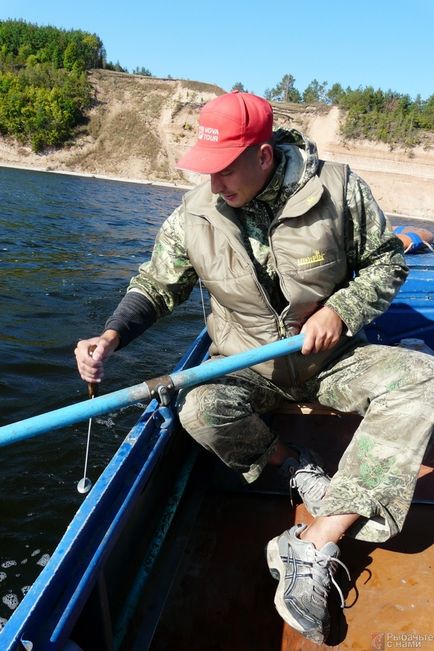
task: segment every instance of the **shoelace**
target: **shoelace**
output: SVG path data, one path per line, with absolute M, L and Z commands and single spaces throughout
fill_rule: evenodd
M 292 469 L 292 476 L 290 480 L 290 489 L 297 488 L 301 497 L 308 494 L 312 499 L 321 500 L 324 495 L 323 484 L 323 480 L 324 476 L 320 470 L 311 465 L 306 466 L 295 470 Z M 305 482 L 302 476 L 304 472 L 306 475 Z
M 343 567 L 347 575 L 349 581 L 351 581 L 350 573 L 347 567 L 340 559 L 323 553 L 319 550 L 315 550 L 315 560 L 317 560 L 320 566 L 324 568 L 327 572 L 331 582 L 334 586 L 338 593 L 340 597 L 341 603 L 341 608 L 345 608 L 345 602 L 341 588 L 337 582 L 334 577 L 335 568 L 333 566 L 334 563 L 338 564 Z M 325 565 L 322 563 L 325 562 Z M 332 568 L 329 566 L 332 565 Z
M 319 469 L 312 465 L 308 465 L 295 471 L 289 483 L 293 484 L 293 488 L 297 488 L 301 496 L 309 492 L 311 495 L 317 499 L 321 499 L 323 496 L 323 490 L 322 492 L 323 485 L 322 481 L 324 476 Z M 306 477 L 302 477 L 305 472 Z

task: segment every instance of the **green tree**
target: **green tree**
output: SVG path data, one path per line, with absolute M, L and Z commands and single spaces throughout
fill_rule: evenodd
M 295 87 L 295 78 L 290 74 L 285 74 L 279 83 L 274 87 L 265 91 L 265 97 L 272 101 L 283 102 L 287 103 L 292 102 L 298 103 L 301 102 L 301 94 Z
M 328 85 L 326 81 L 321 83 L 315 78 L 306 88 L 303 93 L 303 103 L 308 104 L 316 104 L 321 103 L 326 104 L 330 102 L 327 95 L 327 87 Z
M 150 77 L 152 77 L 153 76 L 150 70 L 142 66 L 142 67 L 139 68 L 138 66 L 133 70 L 132 74 L 145 76 Z
M 63 57 L 63 67 L 68 70 L 72 70 L 75 63 L 79 62 L 80 67 L 85 70 L 85 65 L 83 60 L 80 55 L 81 55 L 79 44 L 77 41 L 70 41 L 65 49 Z
M 327 97 L 328 103 L 335 105 L 339 105 L 344 97 L 346 92 L 343 88 L 340 83 L 334 83 L 330 88 L 327 93 Z
M 423 125 L 424 105 L 420 98 L 413 102 L 408 94 L 402 94 L 389 90 L 385 92 L 380 89 L 376 90 L 371 86 L 354 90 L 348 89 L 338 102 L 347 111 L 342 127 L 342 132 L 345 138 L 364 138 L 376 141 L 382 141 L 392 146 L 399 145 L 407 147 L 412 147 L 422 141 L 422 128 L 429 128 L 429 121 Z
M 128 72 L 127 69 L 122 67 L 119 61 L 115 63 L 109 61 L 105 63 L 105 69 L 113 71 L 122 72 Z
M 430 130 L 434 130 L 434 93 L 426 101 L 422 103 L 421 108 L 421 112 L 419 120 L 422 128 Z
M 234 83 L 231 89 L 231 91 L 248 92 L 244 86 L 242 82 L 237 82 L 235 83 Z
M 92 34 L 78 30 L 72 30 L 68 31 L 49 26 L 40 26 L 31 24 L 21 20 L 0 21 L 0 47 L 5 46 L 8 54 L 15 58 L 15 62 L 20 65 L 24 65 L 27 58 L 31 54 L 37 57 L 38 61 L 43 63 L 50 62 L 56 67 L 61 67 L 65 65 L 65 51 L 66 53 L 66 67 L 70 70 L 76 61 L 85 69 L 103 66 L 105 53 L 101 39 L 96 34 Z

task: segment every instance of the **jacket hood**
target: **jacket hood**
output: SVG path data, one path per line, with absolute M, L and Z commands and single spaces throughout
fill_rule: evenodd
M 312 141 L 304 134 L 295 129 L 289 130 L 279 129 L 273 135 L 273 145 L 281 154 L 285 162 L 284 169 L 284 174 L 282 184 L 282 191 L 286 199 L 300 190 L 315 174 L 319 165 L 318 154 L 316 144 Z

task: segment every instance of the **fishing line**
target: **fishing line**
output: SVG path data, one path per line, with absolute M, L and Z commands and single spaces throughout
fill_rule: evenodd
M 87 438 L 84 467 L 83 478 L 78 482 L 77 487 L 77 491 L 82 494 L 85 494 L 89 492 L 92 486 L 92 482 L 87 476 L 87 471 L 89 454 L 91 433 L 92 423 L 92 418 L 89 418 L 88 427 Z M 97 385 L 92 383 L 88 383 L 88 390 L 89 398 L 94 399 L 97 389 Z M 88 353 L 92 357 L 93 353 L 96 348 L 96 345 L 92 345 L 94 346 L 89 347 Z
M 83 478 L 78 482 L 77 487 L 78 492 L 84 494 L 88 492 L 92 486 L 92 482 L 87 476 L 87 470 L 89 453 L 90 445 L 91 432 L 92 422 L 92 418 L 89 418 L 87 438 L 84 467 Z M 92 399 L 96 396 L 92 395 L 91 397 Z

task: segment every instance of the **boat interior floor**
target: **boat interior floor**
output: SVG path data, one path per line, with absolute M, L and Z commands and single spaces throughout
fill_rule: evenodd
M 273 600 L 277 583 L 270 575 L 266 564 L 264 548 L 268 540 L 297 522 L 310 522 L 311 518 L 301 503 L 291 508 L 289 494 L 280 493 L 266 478 L 247 489 L 236 477 L 205 453 L 199 453 L 204 465 L 194 481 L 192 496 L 202 492 L 188 526 L 183 528 L 184 542 L 180 559 L 172 569 L 171 587 L 147 647 L 140 635 L 140 620 L 149 638 L 149 628 L 144 624 L 150 612 L 137 610 L 136 623 L 139 631 L 133 651 L 148 648 L 152 651 L 290 651 L 325 648 L 366 650 L 409 647 L 411 640 L 425 650 L 434 649 L 432 566 L 434 562 L 433 498 L 434 494 L 434 459 L 427 454 L 422 475 L 418 482 L 417 501 L 412 505 L 402 533 L 384 544 L 373 544 L 344 537 L 340 543 L 342 560 L 350 570 L 351 582 L 340 569 L 336 575 L 347 604 L 342 610 L 337 592 L 332 589 L 329 606 L 332 620 L 330 636 L 322 646 L 312 643 L 284 623 L 275 610 Z M 285 439 L 311 446 L 322 455 L 327 469 L 332 473 L 359 420 L 356 416 L 281 416 L 276 417 L 275 426 Z

